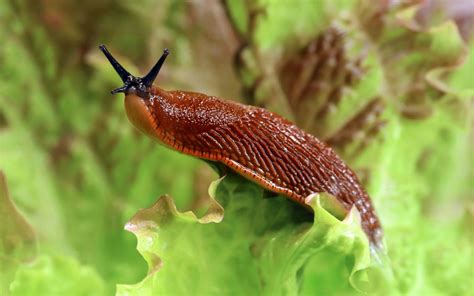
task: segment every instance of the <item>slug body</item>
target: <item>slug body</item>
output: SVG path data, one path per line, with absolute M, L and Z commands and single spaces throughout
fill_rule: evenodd
M 125 107 L 129 119 L 138 129 L 170 148 L 192 156 L 221 163 L 254 182 L 271 191 L 282 194 L 306 207 L 305 198 L 313 193 L 326 192 L 336 197 L 347 211 L 353 206 L 357 208 L 361 216 L 362 227 L 373 245 L 381 245 L 382 230 L 368 195 L 363 188 L 354 172 L 339 158 L 333 150 L 315 137 L 305 132 L 289 121 L 280 116 L 265 109 L 241 104 L 198 93 L 181 91 L 166 91 L 151 84 L 141 85 L 148 75 L 142 78 L 133 77 L 127 73 L 125 86 L 114 92 L 125 92 Z M 105 47 L 101 47 L 107 57 L 112 59 Z M 157 64 L 164 62 L 165 53 Z M 111 60 L 112 65 L 120 73 L 116 66 Z

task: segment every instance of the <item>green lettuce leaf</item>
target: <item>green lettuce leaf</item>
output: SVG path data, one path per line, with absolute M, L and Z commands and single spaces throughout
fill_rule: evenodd
M 0 228 L 0 265 L 1 269 L 0 276 L 0 295 L 7 295 L 9 283 L 13 280 L 17 268 L 23 263 L 28 262 L 34 259 L 37 252 L 36 239 L 36 235 L 32 227 L 19 211 L 11 199 L 7 187 L 5 176 L 0 170 L 0 215 L 1 219 Z
M 105 285 L 103 281 L 93 268 L 85 266 L 81 266 L 77 260 L 72 257 L 48 256 L 41 256 L 32 265 L 23 265 L 17 272 L 14 280 L 10 285 L 10 291 L 12 296 L 59 295 L 69 295 L 73 296 L 86 295 L 105 295 Z
M 321 274 L 316 269 L 320 262 L 310 260 L 322 253 L 332 252 L 331 260 L 347 261 L 345 266 L 337 266 L 338 285 L 333 287 L 336 291 L 351 293 L 358 291 L 379 291 L 389 285 L 391 273 L 385 264 L 383 251 L 372 249 L 360 226 L 360 217 L 355 207 L 341 220 L 327 211 L 336 200 L 325 194 L 313 196 L 307 200 L 315 213 L 313 222 L 311 213 L 280 196 L 272 198 L 262 198 L 263 190 L 258 186 L 232 174 L 213 183 L 210 188 L 210 205 L 207 213 L 199 219 L 191 212 L 179 212 L 170 196 L 163 196 L 151 207 L 140 211 L 127 223 L 126 228 L 137 236 L 138 242 L 137 249 L 147 261 L 149 268 L 148 276 L 140 283 L 133 285 L 117 285 L 117 295 L 155 295 L 159 294 L 232 295 L 296 295 L 301 292 L 319 290 L 311 282 Z M 302 282 L 306 283 L 300 292 Z

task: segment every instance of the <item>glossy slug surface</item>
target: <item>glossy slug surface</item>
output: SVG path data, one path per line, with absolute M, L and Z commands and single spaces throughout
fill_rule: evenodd
M 178 91 L 165 91 L 152 85 L 148 91 L 148 98 L 144 99 L 133 94 L 126 95 L 126 107 L 129 118 L 139 129 L 168 146 L 181 152 L 201 158 L 220 162 L 249 179 L 274 192 L 281 193 L 305 206 L 304 198 L 313 193 L 324 192 L 332 194 L 339 200 L 347 211 L 355 205 L 361 214 L 363 228 L 372 243 L 379 244 L 382 236 L 380 224 L 372 206 L 369 197 L 362 187 L 356 175 L 335 153 L 332 149 L 313 136 L 303 131 L 287 120 L 276 114 L 261 108 L 244 105 L 197 93 Z

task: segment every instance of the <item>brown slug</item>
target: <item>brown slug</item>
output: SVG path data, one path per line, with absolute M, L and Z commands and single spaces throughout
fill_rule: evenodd
M 123 68 L 102 44 L 100 48 L 123 81 L 125 85 L 112 91 L 112 94 L 123 92 L 125 96 L 125 108 L 129 119 L 139 130 L 174 150 L 206 160 L 221 163 L 248 179 L 273 192 L 282 194 L 307 207 L 304 199 L 313 193 L 326 192 L 336 197 L 347 211 L 354 205 L 361 215 L 362 227 L 372 244 L 381 245 L 382 230 L 369 197 L 355 174 L 332 149 L 312 135 L 305 132 L 286 119 L 265 109 L 229 101 L 199 93 L 183 91 L 166 91 L 153 84 L 169 52 L 165 49 L 163 54 L 148 74 L 143 77 L 135 77 Z

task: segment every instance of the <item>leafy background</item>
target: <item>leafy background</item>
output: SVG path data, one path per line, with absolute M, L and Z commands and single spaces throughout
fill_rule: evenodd
M 83 0 L 80 4 L 57 0 L 4 0 L 0 4 L 0 162 L 0 295 L 173 295 L 256 294 L 353 295 L 369 291 L 407 295 L 469 295 L 473 290 L 473 190 L 472 127 L 474 48 L 472 44 L 473 8 L 469 1 L 381 1 L 377 5 L 368 0 L 300 1 L 261 0 L 257 1 L 116 1 Z M 127 122 L 121 98 L 109 96 L 109 90 L 119 85 L 119 79 L 97 49 L 98 44 L 105 43 L 132 73 L 145 73 L 165 46 L 172 52 L 157 82 L 165 88 L 193 90 L 268 108 L 295 121 L 300 126 L 331 144 L 360 176 L 371 195 L 384 227 L 387 252 L 385 287 L 380 289 L 379 279 L 369 281 L 368 287 L 357 281 L 355 270 L 368 267 L 367 244 L 357 226 L 357 214 L 341 221 L 327 213 L 316 200 L 312 205 L 321 214 L 314 218 L 284 198 L 263 198 L 261 188 L 232 174 L 210 188 L 213 199 L 209 199 L 208 186 L 217 176 L 202 162 L 160 147 L 139 133 Z

